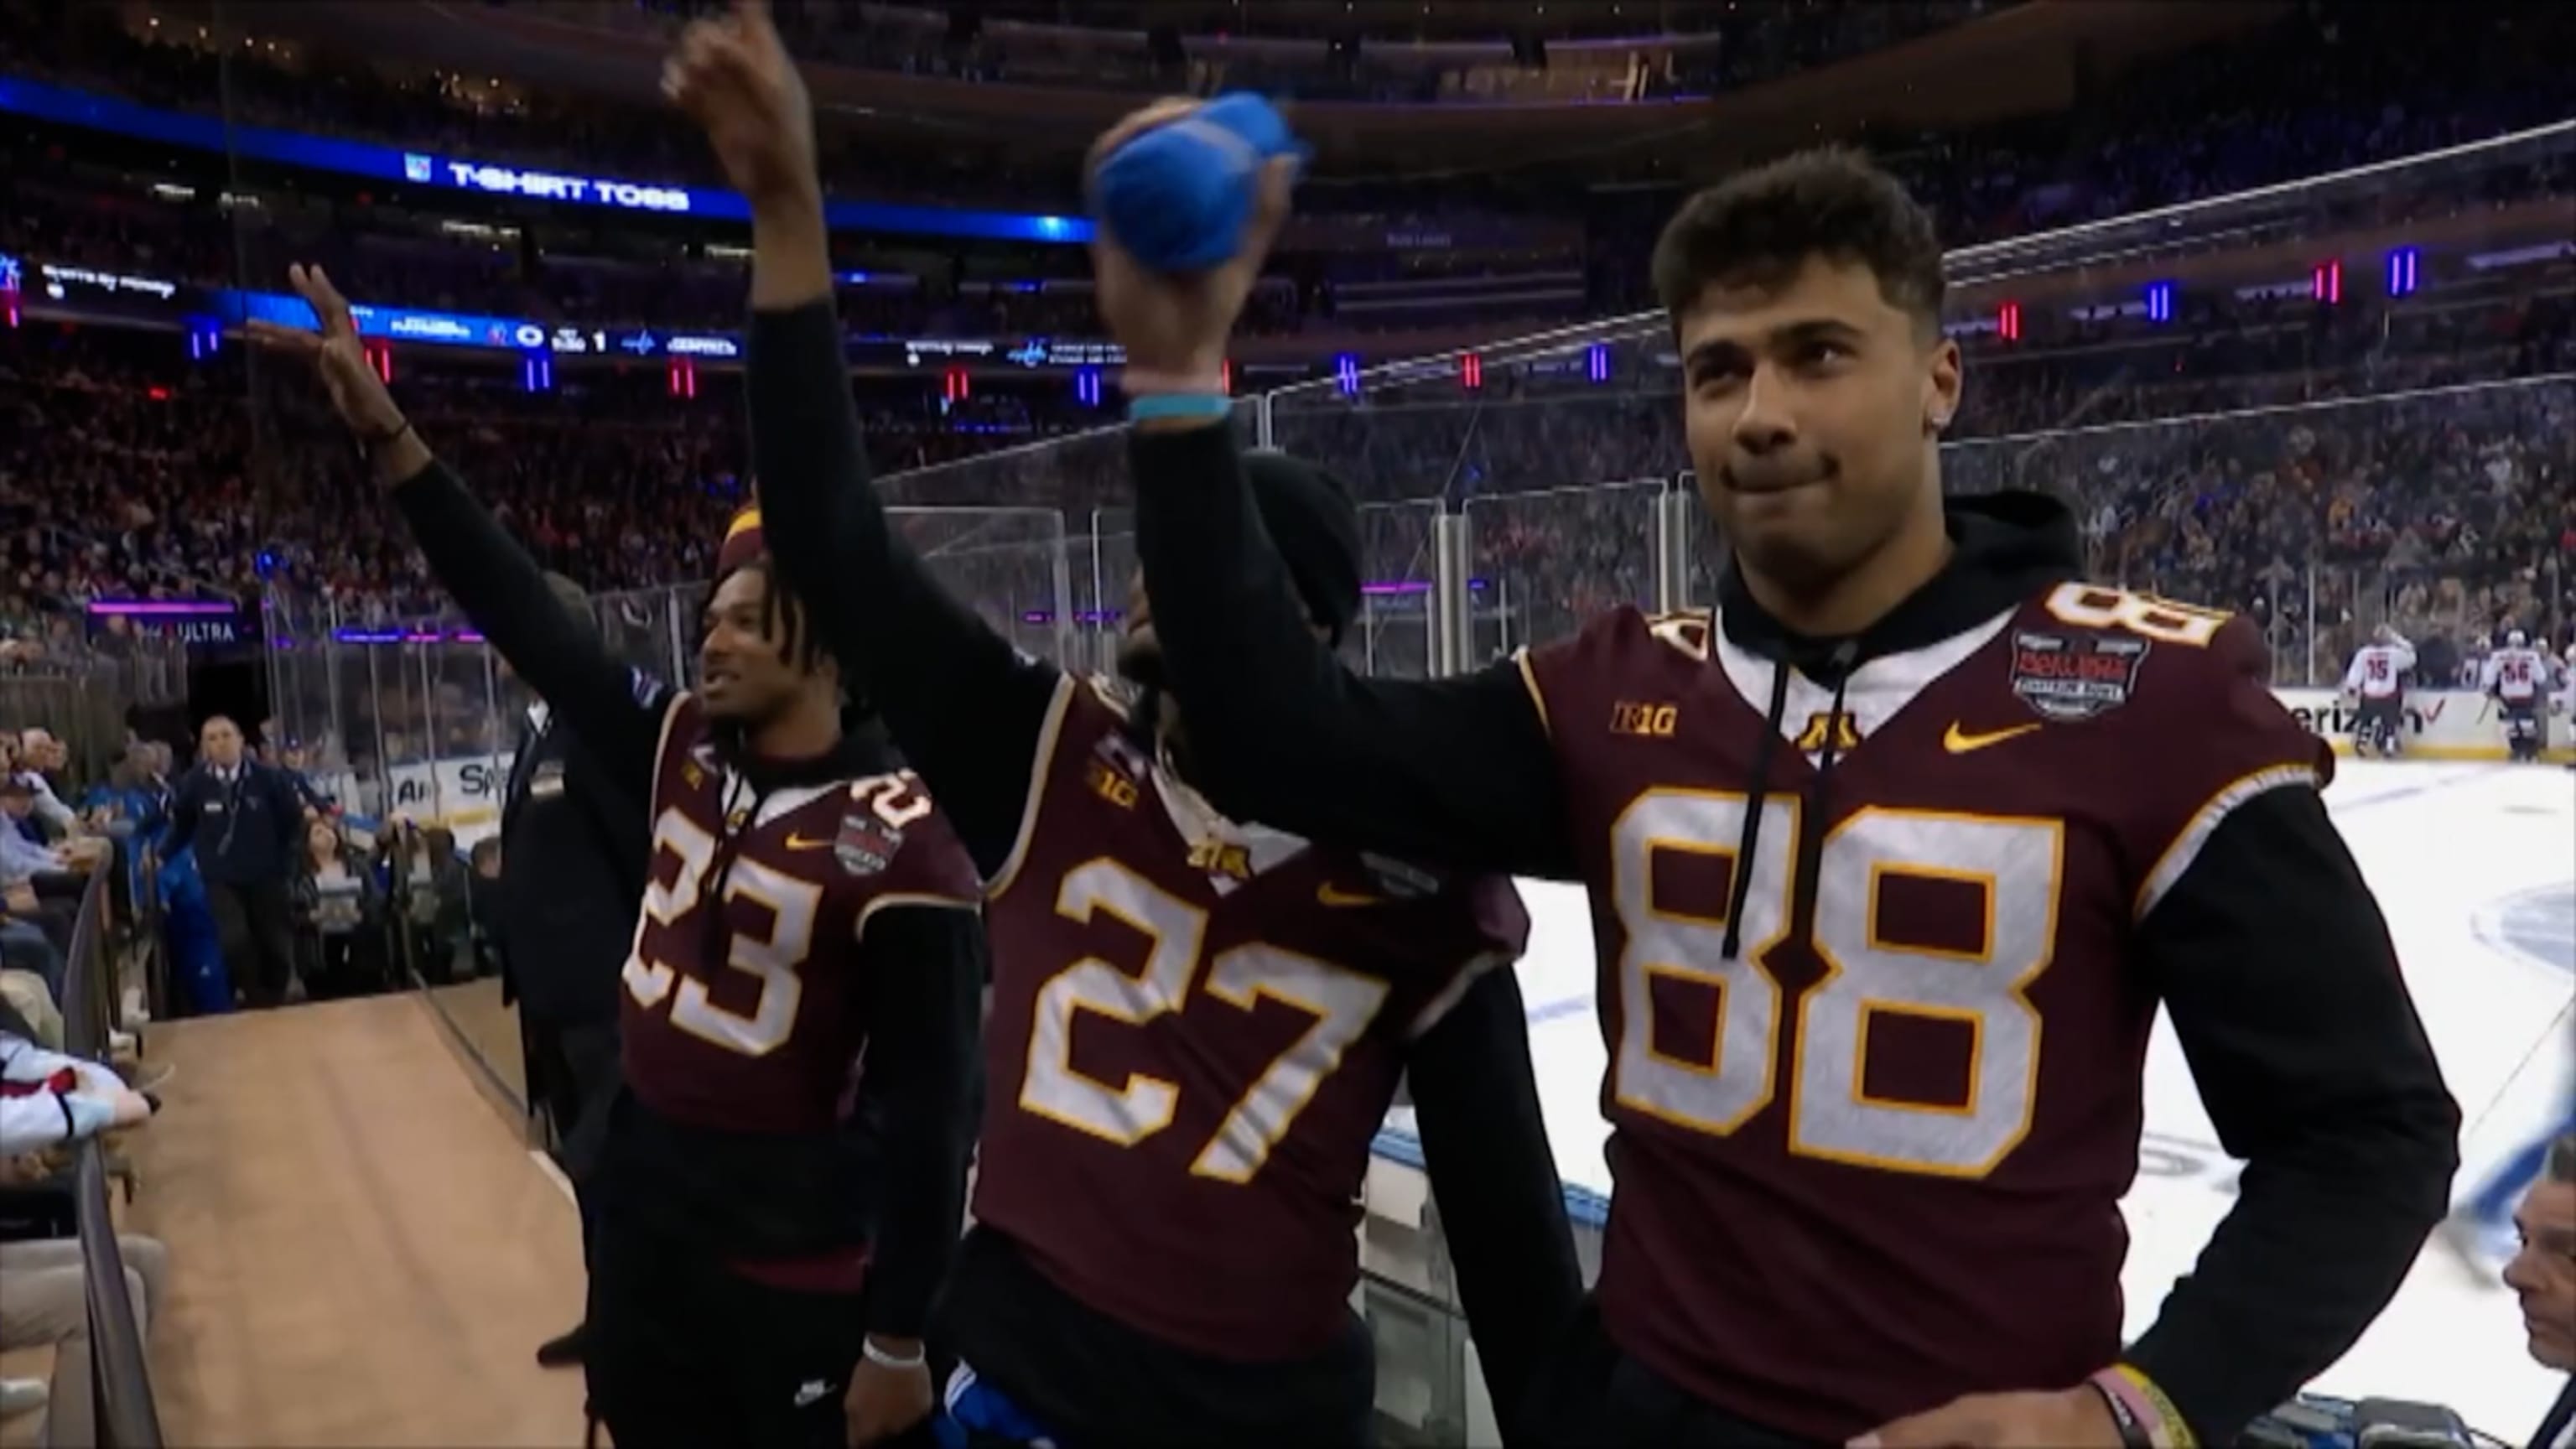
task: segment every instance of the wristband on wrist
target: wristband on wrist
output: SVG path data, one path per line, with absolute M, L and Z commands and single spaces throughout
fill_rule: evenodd
M 2112 1418 L 2123 1449 L 2155 1449 L 2148 1430 L 2135 1409 L 2123 1395 L 2104 1383 L 2101 1375 L 2088 1380 L 2088 1385 L 2101 1396 Z
M 863 1340 L 863 1357 L 869 1362 L 891 1369 L 909 1369 L 919 1367 L 924 1363 L 924 1353 L 917 1348 L 909 1356 L 896 1354 L 880 1347 L 872 1336 Z
M 1150 393 L 1131 397 L 1128 406 L 1128 418 L 1131 423 L 1163 419 L 1215 420 L 1230 416 L 1233 409 L 1233 398 L 1220 393 Z
M 360 454 L 371 460 L 379 451 L 413 431 L 413 425 L 406 417 L 394 428 L 373 433 L 361 433 L 356 436 Z
M 2176 1449 L 2197 1449 L 2197 1440 L 2188 1422 L 2165 1392 L 2144 1372 L 2130 1365 L 2122 1364 L 2115 1366 L 2116 1372 L 2150 1402 L 2162 1425 L 2162 1441 Z
M 2196 1441 L 2186 1421 L 2161 1389 L 2143 1372 L 2127 1364 L 2117 1364 L 2096 1372 L 2088 1381 L 2112 1404 L 2115 1421 L 2123 1420 L 2122 1409 L 2129 1411 L 2125 1418 L 2135 1420 L 2152 1449 L 2196 1449 Z M 2123 1444 L 2130 1442 L 2124 1427 Z

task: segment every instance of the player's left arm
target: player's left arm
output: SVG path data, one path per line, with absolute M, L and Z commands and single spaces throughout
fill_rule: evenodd
M 971 1083 L 977 1064 L 985 936 L 970 884 L 954 901 L 916 897 L 876 910 L 864 923 L 859 968 L 869 985 L 871 1030 L 865 1071 L 868 1094 L 884 1104 L 886 1187 L 869 1269 L 865 1328 L 873 1338 L 917 1341 L 961 1233 L 966 1162 L 975 1129 L 970 1117 Z
M 1552 1350 L 1562 1343 L 1582 1298 L 1580 1271 L 1564 1206 L 1563 1191 L 1541 1112 L 1522 996 L 1511 964 L 1526 943 L 1527 915 L 1509 886 L 1496 878 L 1475 884 L 1479 912 L 1503 923 L 1487 953 L 1468 967 L 1463 990 L 1417 1021 L 1406 1068 L 1427 1170 L 1457 1276 L 1458 1290 L 1501 1435 L 1507 1444 L 1530 1442 L 1547 1428 L 1545 1407 L 1529 1396 Z
M 2240 622 L 2228 626 L 2194 667 L 2206 675 L 2190 692 L 2193 757 L 2217 763 L 2211 792 L 2147 838 L 2160 848 L 2136 895 L 2138 960 L 2165 1005 L 2224 1149 L 2247 1162 L 2236 1203 L 2126 1361 L 2163 1391 L 2203 1443 L 2227 1443 L 2252 1418 L 2285 1400 L 2344 1353 L 2388 1303 L 2448 1203 L 2460 1118 L 2411 1000 L 2378 904 L 2319 795 L 2332 761 L 2260 683 L 2260 646 Z

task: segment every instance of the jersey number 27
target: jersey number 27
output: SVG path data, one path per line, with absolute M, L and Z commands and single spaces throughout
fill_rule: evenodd
M 1313 1017 L 1312 1024 L 1245 1089 L 1192 1160 L 1191 1175 L 1234 1183 L 1248 1182 L 1376 1015 L 1389 992 L 1386 982 L 1264 944 L 1242 944 L 1218 954 L 1197 982 L 1207 914 L 1111 859 L 1097 858 L 1066 873 L 1055 903 L 1060 915 L 1085 923 L 1104 913 L 1139 931 L 1150 943 L 1144 972 L 1134 976 L 1097 957 L 1084 958 L 1054 975 L 1038 991 L 1020 1100 L 1021 1109 L 1121 1147 L 1134 1147 L 1168 1129 L 1177 1115 L 1180 1084 L 1140 1072 L 1115 1085 L 1084 1075 L 1071 1062 L 1072 1024 L 1084 1012 L 1139 1027 L 1188 1006 L 1194 983 L 1208 995 L 1248 1013 L 1266 996 Z

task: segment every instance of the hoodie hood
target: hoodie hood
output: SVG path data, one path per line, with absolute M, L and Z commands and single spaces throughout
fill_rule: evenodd
M 1729 641 L 1774 663 L 1763 731 L 1756 744 L 1737 861 L 1755 860 L 1775 758 L 1783 746 L 1782 727 L 1791 674 L 1797 672 L 1834 691 L 1822 747 L 1801 791 L 1807 819 L 1827 821 L 1848 680 L 1867 659 L 1932 645 L 2016 607 L 2046 586 L 2080 573 L 2080 540 L 2070 510 L 2052 498 L 2023 491 L 1947 500 L 1943 514 L 1954 552 L 1939 573 L 1875 622 L 1853 635 L 1830 639 L 1790 632 L 1755 602 L 1731 557 L 1719 583 L 1720 624 Z M 1792 865 L 1791 904 L 1793 930 L 1812 936 L 1823 829 L 1802 833 Z M 1720 953 L 1738 960 L 1753 871 L 1737 870 L 1734 877 Z
M 2056 499 L 2036 492 L 2011 491 L 1947 499 L 1943 513 L 1954 551 L 1942 571 L 1874 623 L 1848 639 L 1809 637 L 1786 629 L 1754 601 L 1732 556 L 1721 573 L 1718 591 L 1721 625 L 1728 640 L 1764 658 L 1792 663 L 1812 677 L 1838 656 L 1844 671 L 1870 658 L 1922 647 L 1961 632 L 2023 602 L 2044 587 L 2078 576 L 2082 570 L 2081 541 L 2072 512 Z
M 820 785 L 897 770 L 902 767 L 880 717 L 845 708 L 842 718 L 844 732 L 834 746 L 817 756 L 791 760 L 774 760 L 755 755 L 737 737 L 723 748 L 727 759 L 754 792 L 762 796 L 780 789 Z

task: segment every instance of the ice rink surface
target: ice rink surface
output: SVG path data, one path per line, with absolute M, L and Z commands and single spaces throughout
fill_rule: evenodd
M 2333 815 L 2378 895 L 2427 1030 L 2464 1114 L 2462 1196 L 2502 1157 L 2564 1115 L 2576 1071 L 2576 774 L 2551 766 L 2345 761 L 2326 796 Z M 2557 1393 L 2557 1378 L 2527 1358 L 2517 1303 L 2498 1281 L 2437 1244 L 2426 1249 L 2388 1311 L 2314 1387 L 2322 1392 L 2448 1402 L 2478 1427 L 2520 1443 Z M 2170 1029 L 2160 1023 L 2150 1057 L 2141 1176 L 2123 1204 L 2134 1242 L 2124 1276 L 2130 1332 L 2142 1331 L 2230 1204 L 2237 1165 L 2222 1154 Z M 1535 926 L 1521 975 L 1551 1139 L 1568 1187 L 1608 1193 L 1600 1149 L 1607 1130 L 1596 1109 L 1605 1058 L 1592 1005 L 1594 950 L 1580 888 L 1523 882 Z

